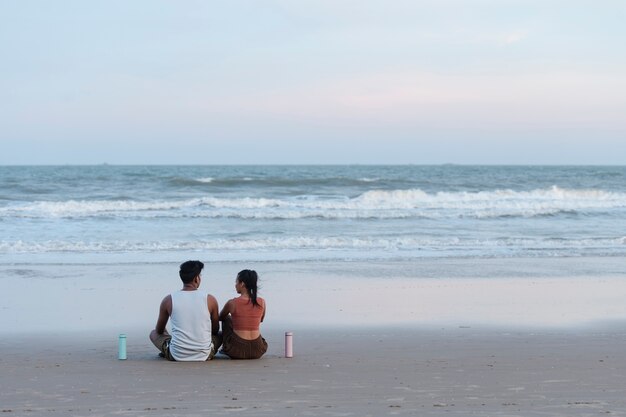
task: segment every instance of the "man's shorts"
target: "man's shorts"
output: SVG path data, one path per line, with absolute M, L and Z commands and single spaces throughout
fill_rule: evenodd
M 170 351 L 169 346 L 171 339 L 171 335 L 167 334 L 156 335 L 158 336 L 153 342 L 157 348 L 161 351 L 161 356 L 171 361 L 176 361 L 172 356 Z
M 170 361 L 176 361 L 171 354 L 169 346 L 172 337 L 168 334 L 157 335 L 157 339 L 153 342 L 157 348 L 161 351 L 161 355 L 165 358 Z M 207 359 L 205 360 L 212 360 L 215 355 L 217 349 L 221 344 L 221 335 L 212 335 L 212 346 Z

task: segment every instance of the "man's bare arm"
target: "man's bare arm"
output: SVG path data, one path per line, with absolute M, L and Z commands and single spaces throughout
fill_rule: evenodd
M 171 295 L 167 295 L 162 301 L 159 310 L 159 314 L 156 325 L 155 329 L 158 335 L 164 334 L 168 320 L 171 314 L 172 304 Z

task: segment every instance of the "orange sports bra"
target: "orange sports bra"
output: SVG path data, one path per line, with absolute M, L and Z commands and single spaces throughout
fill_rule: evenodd
M 234 311 L 232 314 L 231 312 L 233 329 L 236 330 L 248 330 L 253 331 L 258 330 L 263 316 L 265 303 L 261 297 L 257 297 L 257 302 L 260 304 L 257 306 L 253 306 L 250 300 L 246 298 L 234 298 L 233 301 L 235 305 Z

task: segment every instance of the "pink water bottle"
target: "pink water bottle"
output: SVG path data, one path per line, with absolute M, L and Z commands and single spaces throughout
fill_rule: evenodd
M 292 358 L 293 356 L 293 333 L 291 332 L 286 332 L 285 335 L 285 357 L 288 358 Z

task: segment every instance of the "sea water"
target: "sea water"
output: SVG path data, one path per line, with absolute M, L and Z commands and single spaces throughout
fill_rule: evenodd
M 586 256 L 614 257 L 626 255 L 626 167 L 556 166 L 123 166 L 100 165 L 94 166 L 0 166 L 0 263 L 65 263 L 176 262 L 192 258 L 207 261 L 385 260 L 425 258 L 569 257 Z

